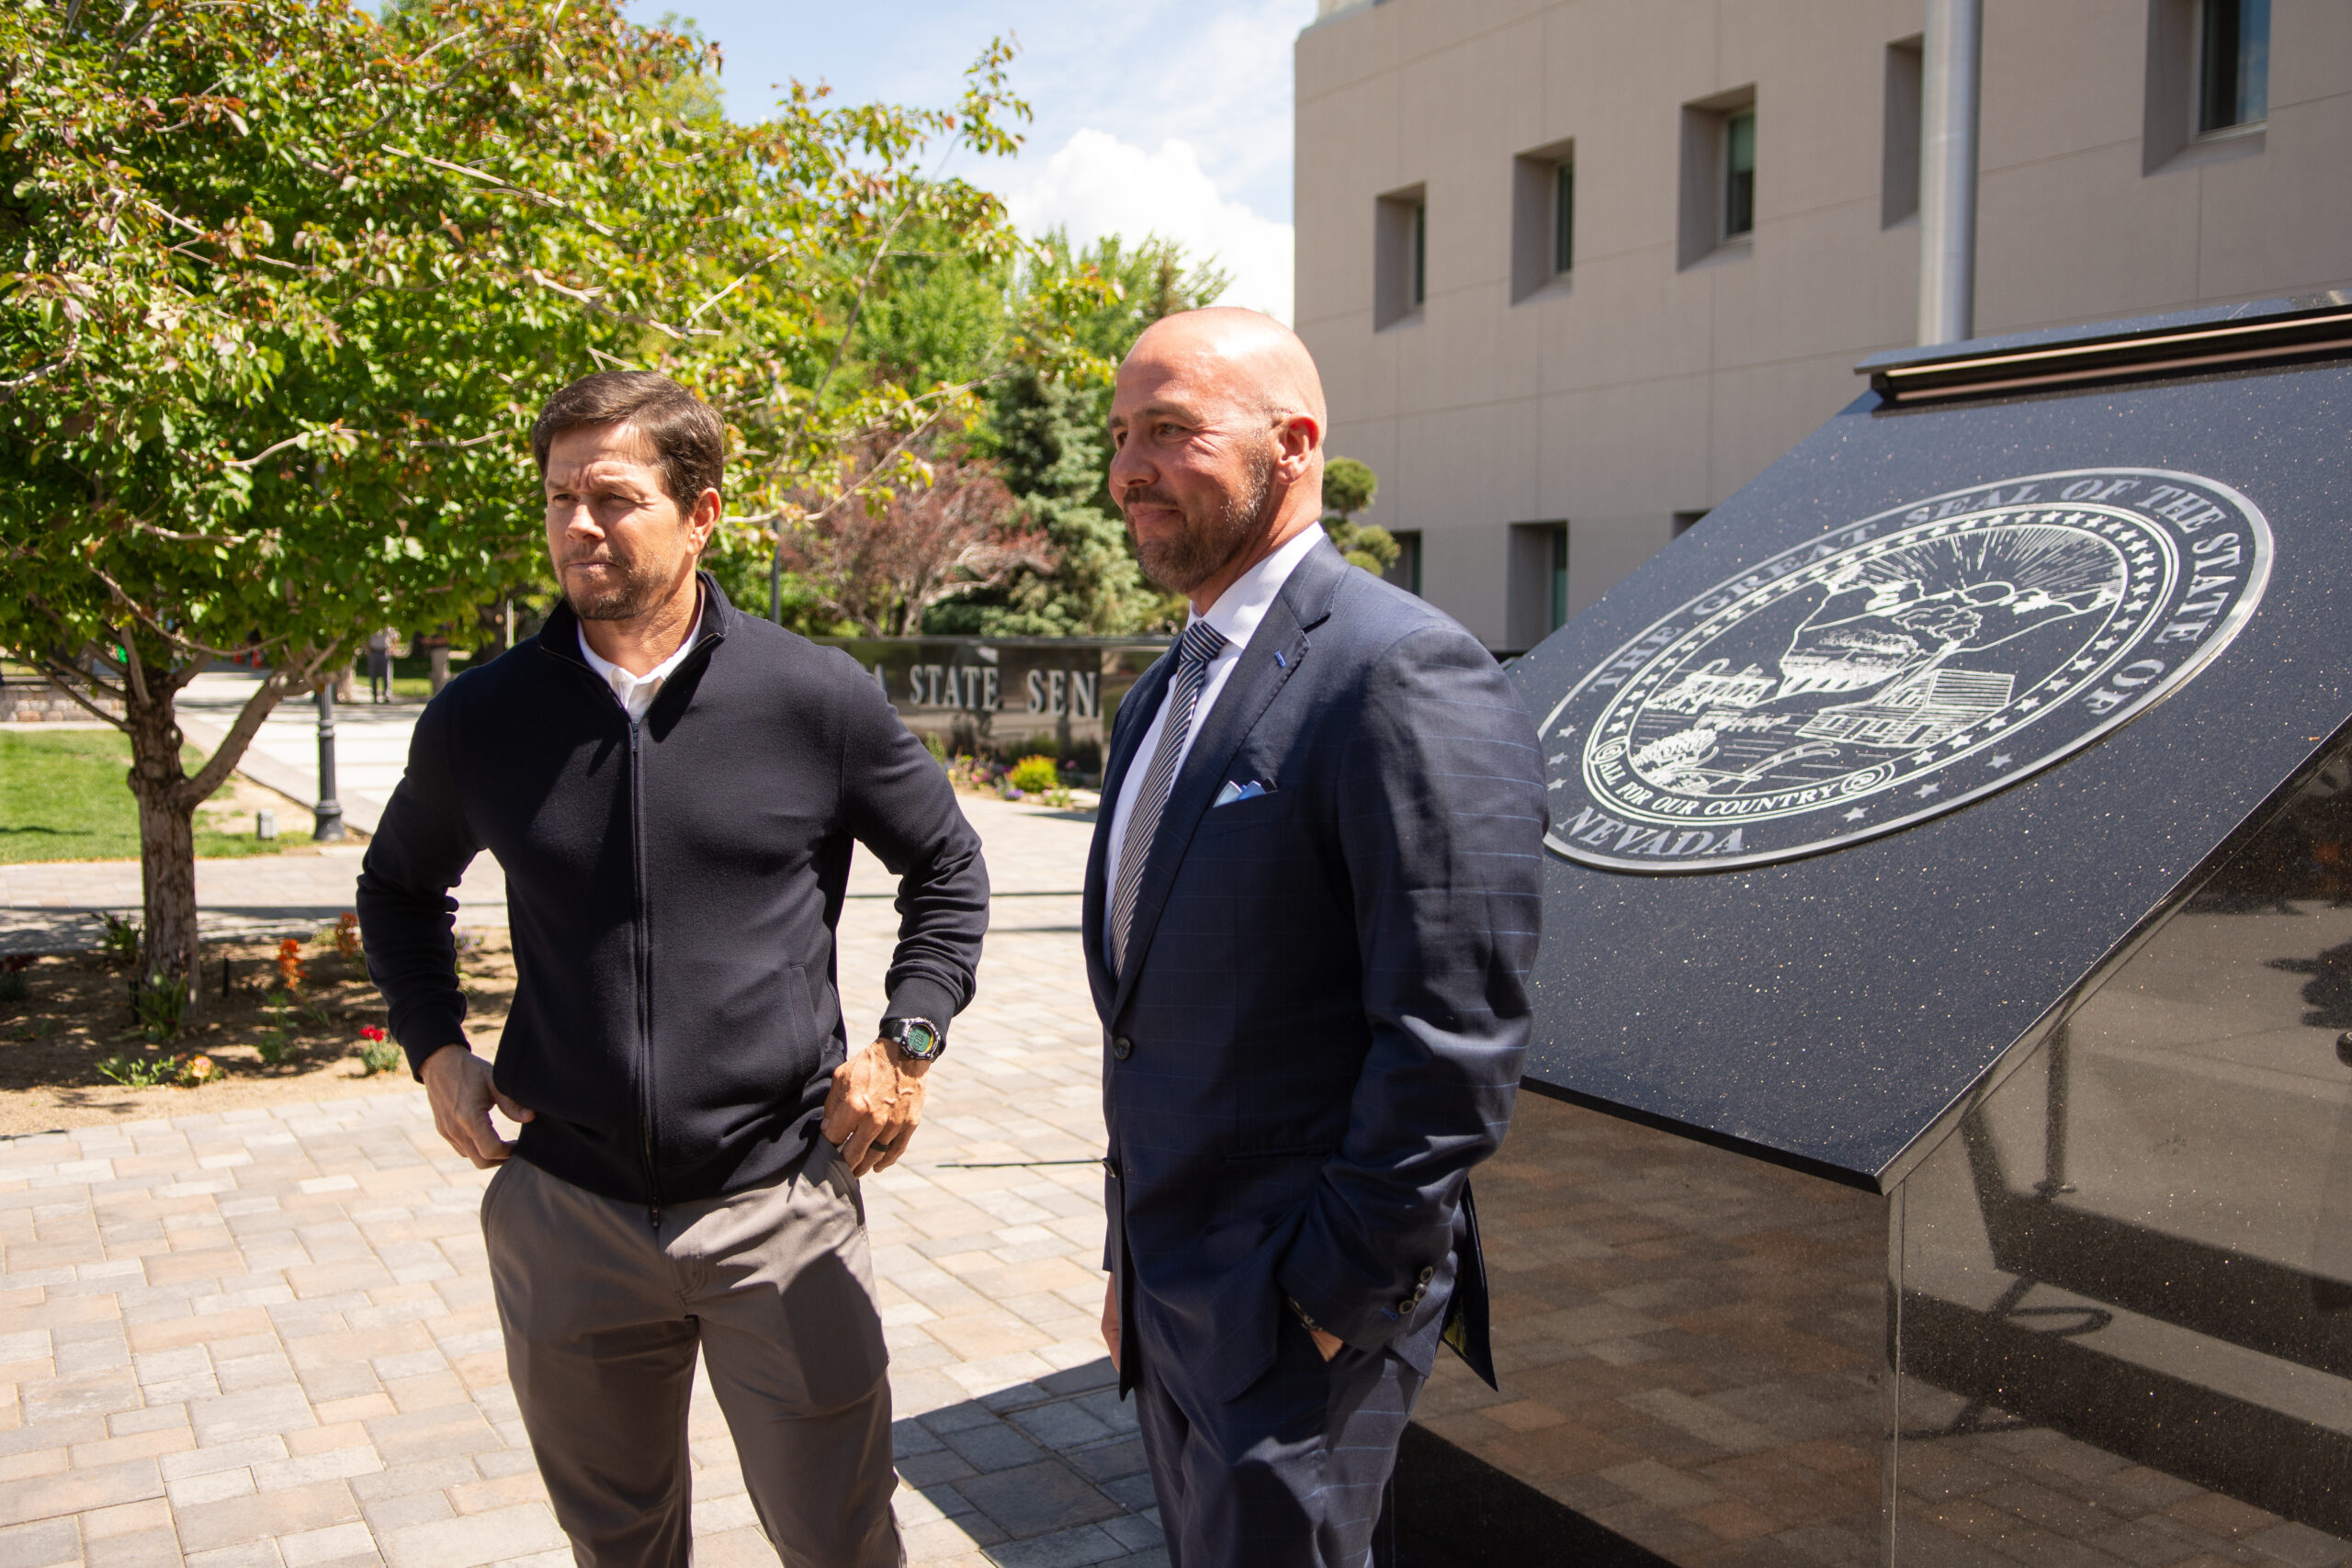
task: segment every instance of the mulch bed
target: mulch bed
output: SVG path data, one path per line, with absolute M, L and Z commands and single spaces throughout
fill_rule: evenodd
M 146 1039 L 132 1011 L 128 974 L 106 954 L 89 953 L 39 958 L 18 972 L 25 995 L 8 1000 L 9 976 L 0 974 L 0 1135 L 379 1092 L 419 1092 L 403 1059 L 386 1072 L 368 1071 L 362 1029 L 385 1027 L 385 1007 L 359 961 L 338 951 L 331 932 L 299 943 L 300 1001 L 289 1000 L 278 965 L 279 943 L 267 942 L 206 942 L 200 990 L 177 1038 L 160 1044 Z M 513 998 L 514 971 L 505 931 L 462 931 L 461 971 L 469 1000 L 469 1032 L 486 1055 L 492 1050 Z M 209 1082 L 128 1087 L 117 1079 L 167 1074 L 171 1057 L 186 1065 L 200 1055 L 214 1069 Z

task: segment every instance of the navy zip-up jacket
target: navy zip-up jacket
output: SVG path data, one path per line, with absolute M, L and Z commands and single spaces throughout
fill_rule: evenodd
M 536 1113 L 520 1134 L 519 1157 L 600 1195 L 656 1205 L 736 1191 L 781 1173 L 816 1134 L 831 1073 L 846 1058 L 847 1032 L 836 987 L 835 935 L 854 839 L 900 875 L 899 943 L 886 980 L 888 1016 L 945 1021 L 970 999 L 989 898 L 980 847 L 940 768 L 852 659 L 734 610 L 705 575 L 703 613 L 690 652 L 636 725 L 580 656 L 577 618 L 560 605 L 539 636 L 451 682 L 419 719 L 405 772 L 365 859 L 356 898 L 369 972 L 390 1004 L 391 1031 L 417 1069 L 435 1050 L 464 1041 L 448 893 L 475 854 L 487 849 L 505 871 L 517 989 L 492 1069 L 498 1089 Z

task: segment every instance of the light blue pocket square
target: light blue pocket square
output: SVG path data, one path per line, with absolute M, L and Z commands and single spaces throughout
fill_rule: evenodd
M 1214 801 L 1212 808 L 1223 807 L 1241 801 L 1260 797 L 1271 793 L 1261 783 L 1253 780 L 1243 784 L 1228 781 L 1225 784 Z

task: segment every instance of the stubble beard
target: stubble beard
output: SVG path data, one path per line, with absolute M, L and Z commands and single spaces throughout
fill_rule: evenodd
M 1214 514 L 1201 519 L 1182 511 L 1185 525 L 1177 538 L 1144 539 L 1129 515 L 1126 525 L 1129 541 L 1148 577 L 1169 591 L 1188 595 L 1220 571 L 1262 535 L 1270 512 L 1274 467 L 1274 455 L 1269 451 L 1250 454 L 1243 490 L 1227 494 Z M 1156 489 L 1130 494 L 1128 503 L 1179 506 L 1173 498 Z
M 607 559 L 615 573 L 595 588 L 582 588 L 564 573 L 564 597 L 578 618 L 583 621 L 624 621 L 639 618 L 655 607 L 667 593 L 673 574 L 653 570 L 644 560 L 627 562 Z

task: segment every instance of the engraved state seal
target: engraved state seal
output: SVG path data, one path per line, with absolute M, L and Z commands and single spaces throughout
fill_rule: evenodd
M 2233 488 L 2194 475 L 2134 468 L 2040 474 L 1932 497 L 1842 525 L 1761 561 L 1669 611 L 1583 676 L 1544 721 L 1555 852 L 1589 865 L 1635 873 L 1692 872 L 1766 863 L 1836 849 L 1946 813 L 2052 765 L 2161 702 L 2222 651 L 2257 606 L 2270 570 L 2272 537 L 2259 509 Z

